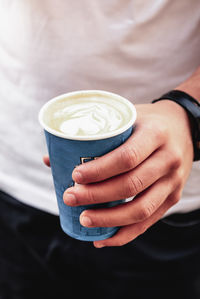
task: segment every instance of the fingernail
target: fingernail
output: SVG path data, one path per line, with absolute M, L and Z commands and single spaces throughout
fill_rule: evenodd
M 77 182 L 81 182 L 83 177 L 81 173 L 77 170 L 75 169 L 73 173 L 73 179 Z
M 64 198 L 64 202 L 67 204 L 71 205 L 75 205 L 77 202 L 77 200 L 74 194 L 70 193 L 65 193 Z
M 92 221 L 91 218 L 90 218 L 87 216 L 80 216 L 80 222 L 82 225 L 87 227 L 92 225 Z

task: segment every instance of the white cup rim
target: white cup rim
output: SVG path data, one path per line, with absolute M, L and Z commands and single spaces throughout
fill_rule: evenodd
M 48 132 L 55 136 L 66 139 L 85 141 L 98 140 L 110 138 L 118 135 L 124 132 L 130 128 L 131 127 L 132 127 L 135 122 L 137 115 L 135 107 L 130 101 L 123 97 L 117 94 L 110 92 L 102 90 L 80 90 L 78 91 L 74 91 L 67 93 L 62 94 L 53 98 L 44 104 L 40 110 L 39 113 L 38 117 L 40 125 Z M 59 132 L 51 128 L 44 122 L 43 118 L 46 111 L 49 106 L 53 103 L 59 100 L 70 97 L 80 95 L 93 95 L 91 94 L 99 95 L 103 95 L 111 97 L 122 102 L 128 106 L 132 114 L 132 116 L 129 122 L 120 128 L 111 132 L 106 133 L 99 135 L 94 135 L 74 136 L 70 136 L 61 132 Z

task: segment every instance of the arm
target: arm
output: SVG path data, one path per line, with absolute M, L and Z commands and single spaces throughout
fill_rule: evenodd
M 64 194 L 64 202 L 69 205 L 74 206 L 83 204 L 98 203 L 108 201 L 113 198 L 120 199 L 135 196 L 135 200 L 110 209 L 90 210 L 84 211 L 80 218 L 82 225 L 90 227 L 101 226 L 121 226 L 121 229 L 111 238 L 101 241 L 94 241 L 95 247 L 112 246 L 119 246 L 129 242 L 144 232 L 152 225 L 161 218 L 168 209 L 179 201 L 184 186 L 191 170 L 193 159 L 193 149 L 191 135 L 190 123 L 187 114 L 183 108 L 177 104 L 168 100 L 164 100 L 153 104 L 136 105 L 138 117 L 134 134 L 120 147 L 98 159 L 79 166 L 73 171 L 73 178 L 77 183 L 81 184 L 66 190 Z M 177 89 L 182 90 L 190 94 L 200 101 L 200 67 L 190 78 L 178 86 Z M 69 194 L 75 195 L 75 200 L 70 200 Z
M 193 74 L 189 79 L 179 85 L 176 89 L 182 90 L 183 91 L 189 94 L 193 97 L 200 102 L 200 66 Z

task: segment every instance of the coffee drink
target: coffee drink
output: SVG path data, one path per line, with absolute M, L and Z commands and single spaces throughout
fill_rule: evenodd
M 132 112 L 129 106 L 125 103 L 109 96 L 98 94 L 93 93 L 93 94 L 85 96 L 84 95 L 80 96 L 73 95 L 72 97 L 67 97 L 58 101 L 54 102 L 49 106 L 45 114 L 46 116 L 46 124 L 52 129 L 65 135 L 69 137 L 90 136 L 99 135 L 99 136 L 110 133 L 114 132 L 119 129 L 124 127 L 132 118 Z

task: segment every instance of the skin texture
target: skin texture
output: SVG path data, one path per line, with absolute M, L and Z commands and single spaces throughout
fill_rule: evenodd
M 94 242 L 94 246 L 98 248 L 106 246 L 121 246 L 133 240 L 138 236 L 145 232 L 149 227 L 160 219 L 166 211 L 180 200 L 183 188 L 186 182 L 191 170 L 193 159 L 193 149 L 190 124 L 187 114 L 183 108 L 174 102 L 168 100 L 164 100 L 153 104 L 136 105 L 137 115 L 136 127 L 131 137 L 121 146 L 109 153 L 97 159 L 76 167 L 72 174 L 73 180 L 79 184 L 66 190 L 63 196 L 65 204 L 72 206 L 105 202 L 112 200 L 118 200 L 134 196 L 134 200 L 118 206 L 109 209 L 89 210 L 84 211 L 80 217 L 80 221 L 83 226 L 89 227 L 102 226 L 121 226 L 119 230 L 113 237 L 103 240 Z M 176 88 L 187 92 L 198 99 L 200 96 L 199 84 L 200 68 L 191 77 Z M 44 163 L 49 166 L 49 161 L 48 156 L 44 156 Z

